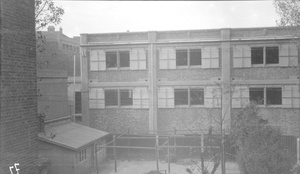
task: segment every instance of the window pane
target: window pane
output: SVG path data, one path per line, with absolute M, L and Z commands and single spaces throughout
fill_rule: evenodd
M 187 50 L 176 50 L 176 66 L 187 66 L 187 60 L 188 62 L 187 57 Z
M 279 62 L 279 48 L 277 47 L 266 47 L 266 64 L 278 64 Z
M 118 106 L 118 91 L 116 90 L 105 90 L 105 106 Z
M 252 47 L 251 50 L 251 64 L 263 64 L 263 47 Z
M 133 102 L 132 95 L 132 90 L 130 89 L 123 89 L 125 90 L 120 90 L 121 104 L 121 106 L 132 106 Z
M 264 103 L 264 88 L 250 88 L 249 90 L 250 100 L 251 102 L 255 102 L 258 105 L 263 105 Z
M 175 105 L 188 105 L 188 89 L 175 89 L 174 91 L 175 93 L 175 97 L 174 95 L 175 99 Z
M 109 67 L 107 68 L 112 67 L 117 67 L 117 52 L 106 52 L 106 67 Z
M 123 51 L 119 53 L 120 55 L 120 67 L 129 67 L 130 57 L 129 51 Z
M 267 99 L 267 104 L 274 105 L 281 105 L 282 103 L 282 92 L 281 88 L 268 88 L 266 89 L 267 91 L 266 95 Z
M 201 49 L 191 49 L 190 52 L 190 65 L 201 65 Z
M 199 88 L 200 89 L 190 89 L 190 104 L 193 105 L 204 105 L 204 90 Z
M 77 114 L 78 113 L 82 113 L 81 108 L 81 92 L 75 92 L 75 113 Z

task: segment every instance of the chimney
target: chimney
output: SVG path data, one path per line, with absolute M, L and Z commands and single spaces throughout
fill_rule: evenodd
M 55 31 L 55 27 L 53 26 L 48 26 L 48 31 L 50 32 L 54 32 Z
M 61 26 L 59 29 L 62 34 L 63 32 L 63 30 Z

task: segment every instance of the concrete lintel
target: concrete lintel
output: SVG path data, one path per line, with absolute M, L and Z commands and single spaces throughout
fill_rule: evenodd
M 297 79 L 286 79 L 278 80 L 280 79 L 276 79 L 272 80 L 233 80 L 232 83 L 234 85 L 239 85 L 237 84 L 246 85 L 297 85 L 299 84 L 299 80 Z
M 157 83 L 159 87 L 160 86 L 211 86 L 220 84 L 222 82 L 219 80 L 214 81 L 212 80 L 206 80 L 204 81 L 161 81 Z
M 91 82 L 89 86 L 90 87 L 128 87 L 147 86 L 150 84 L 147 82 Z

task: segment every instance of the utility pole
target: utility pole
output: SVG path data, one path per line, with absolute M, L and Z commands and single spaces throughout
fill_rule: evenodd
M 230 40 L 231 38 L 230 33 L 230 29 L 222 29 L 221 32 L 221 40 L 223 41 L 221 45 L 222 47 L 221 52 L 222 50 L 222 86 L 221 84 L 222 90 L 221 98 L 222 104 L 221 103 L 222 109 L 222 111 L 220 123 L 221 125 L 221 158 L 222 174 L 226 174 L 225 165 L 225 160 L 224 135 L 230 126 L 231 124 L 231 79 L 232 66 L 231 57 L 231 53 Z
M 75 79 L 76 75 L 76 55 L 74 52 L 74 68 L 73 72 L 74 70 L 73 75 L 73 89 L 74 103 L 73 114 L 74 112 L 73 119 L 74 123 L 76 119 L 75 120 L 76 115 L 75 117 L 76 111 L 76 90 L 75 92 L 76 87 L 75 89 L 76 83 Z

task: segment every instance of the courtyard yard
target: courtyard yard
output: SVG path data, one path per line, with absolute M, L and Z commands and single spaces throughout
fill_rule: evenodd
M 133 161 L 121 160 L 117 161 L 117 172 L 114 171 L 114 162 L 115 161 L 112 160 L 108 161 L 104 164 L 100 166 L 99 165 L 99 169 L 98 174 L 155 174 L 156 168 L 156 161 Z M 187 160 L 182 160 L 175 163 L 171 163 L 170 168 L 171 170 L 171 174 L 189 174 L 186 170 L 187 167 L 194 171 L 198 171 L 195 169 L 195 165 L 192 164 L 190 160 L 186 159 Z M 241 172 L 239 172 L 237 164 L 232 162 L 226 162 L 226 174 L 238 174 Z M 165 172 L 168 173 L 168 163 L 163 161 L 160 161 L 159 166 L 160 171 L 164 174 Z M 212 163 L 206 163 L 205 166 L 207 166 L 210 171 L 212 167 Z M 214 174 L 221 174 L 221 166 L 219 166 L 217 172 Z M 97 171 L 96 171 L 91 174 L 97 174 Z M 195 174 L 199 174 L 198 172 L 194 172 Z

